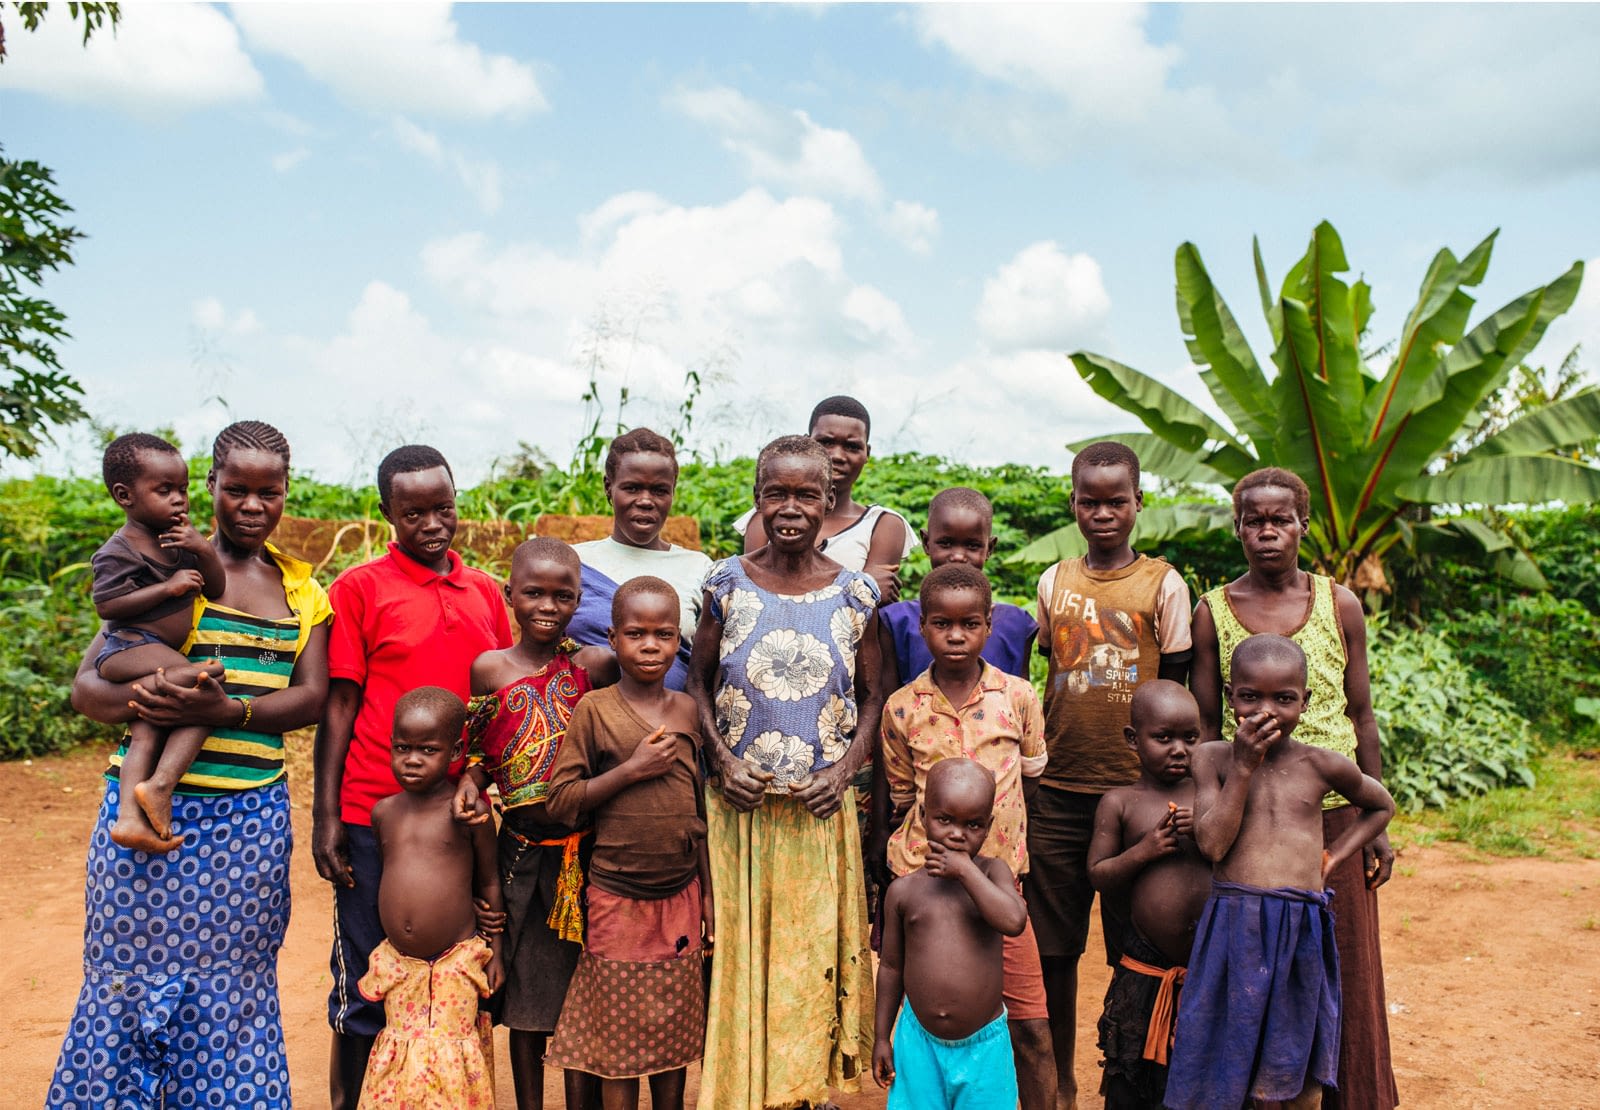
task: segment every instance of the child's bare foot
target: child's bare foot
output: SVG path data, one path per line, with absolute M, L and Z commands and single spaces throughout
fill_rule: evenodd
M 161 836 L 152 828 L 142 812 L 134 807 L 134 812 L 120 815 L 111 828 L 110 835 L 112 841 L 121 847 L 153 854 L 166 854 L 181 846 L 181 838 Z
M 136 784 L 133 788 L 134 799 L 148 820 L 152 829 L 159 838 L 177 843 L 177 838 L 172 837 L 171 822 L 171 806 L 172 790 L 161 786 L 152 779 Z

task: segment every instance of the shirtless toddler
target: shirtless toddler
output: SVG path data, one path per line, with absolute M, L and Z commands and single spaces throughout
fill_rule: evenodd
M 929 770 L 922 805 L 929 846 L 923 867 L 891 884 L 885 900 L 883 942 L 877 981 L 876 1037 L 872 1072 L 880 1086 L 889 1086 L 888 1110 L 1015 1110 L 1018 1092 L 1002 994 L 1002 936 L 1018 936 L 1026 926 L 1027 912 L 1009 868 L 998 859 L 978 855 L 991 825 L 995 783 L 990 771 L 969 758 L 942 759 Z
M 1187 689 L 1167 679 L 1139 685 L 1131 702 L 1131 723 L 1123 732 L 1141 765 L 1138 782 L 1108 792 L 1099 803 L 1087 865 L 1095 889 L 1125 898 L 1131 917 L 1098 1026 L 1100 1047 L 1104 1055 L 1101 1090 L 1109 1110 L 1160 1110 L 1163 1104 L 1174 1015 L 1198 921 L 1211 888 L 1211 868 L 1193 841 L 1194 784 L 1189 772 L 1200 729 L 1198 705 Z

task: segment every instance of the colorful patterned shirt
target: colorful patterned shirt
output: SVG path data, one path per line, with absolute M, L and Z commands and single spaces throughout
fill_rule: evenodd
M 931 668 L 887 698 L 880 737 L 886 774 L 895 807 L 910 806 L 900 826 L 890 837 L 887 861 L 898 876 L 921 868 L 927 853 L 927 835 L 920 806 L 930 768 L 944 758 L 967 757 L 987 767 L 997 779 L 992 825 L 981 854 L 1002 860 L 1019 876 L 1029 870 L 1022 777 L 1036 778 L 1043 772 L 1047 758 L 1043 735 L 1043 711 L 1029 681 L 1004 673 L 985 661 L 977 684 L 961 707 L 954 707 L 934 682 Z
M 580 698 L 593 689 L 587 671 L 573 662 L 569 654 L 580 649 L 574 641 L 564 640 L 551 662 L 534 674 L 521 677 L 495 693 L 472 698 L 466 731 L 468 763 L 481 763 L 496 785 L 506 809 L 546 801 L 550 781 L 572 714 Z

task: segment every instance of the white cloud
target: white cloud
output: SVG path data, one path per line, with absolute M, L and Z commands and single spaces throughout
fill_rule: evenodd
M 1103 283 L 1100 266 L 1091 255 L 1066 253 L 1053 241 L 1040 241 L 1025 248 L 986 282 L 976 316 L 982 334 L 993 350 L 1060 349 L 1102 339 L 1111 301 Z
M 309 148 L 302 146 L 273 155 L 270 161 L 274 170 L 280 174 L 289 172 L 298 166 L 310 156 Z
M 362 107 L 430 116 L 467 119 L 518 118 L 549 107 L 531 66 L 505 54 L 487 54 L 476 45 L 460 39 L 447 3 L 413 3 L 389 5 L 345 4 L 251 4 L 234 4 L 231 12 L 253 47 L 292 59 L 314 78 L 331 86 L 341 97 Z
M 848 132 L 819 125 L 803 110 L 782 108 L 753 101 L 736 90 L 721 86 L 680 90 L 668 98 L 668 105 L 690 118 L 711 127 L 720 134 L 724 147 L 741 158 L 751 179 L 783 187 L 790 191 L 873 201 L 882 197 L 882 184 L 857 140 Z
M 1169 72 L 1181 55 L 1176 46 L 1152 44 L 1145 36 L 1146 8 L 1140 4 L 1004 5 L 931 4 L 915 8 L 914 19 L 924 43 L 939 44 L 980 73 L 1000 81 L 1045 89 L 1066 98 L 1078 111 L 1106 120 L 1122 122 L 1144 119 L 1161 99 Z
M 934 208 L 915 202 L 896 200 L 890 207 L 885 217 L 885 224 L 890 233 L 908 249 L 919 255 L 929 256 L 940 230 L 939 214 Z
M 402 116 L 396 116 L 391 122 L 391 133 L 402 147 L 420 155 L 433 165 L 451 169 L 482 210 L 487 213 L 497 212 L 502 202 L 501 177 L 498 165 L 491 160 L 475 160 L 445 146 L 436 134 L 418 126 Z
M 34 33 L 19 34 L 20 22 L 7 14 L 11 32 L 5 64 L 0 67 L 0 88 L 23 89 L 62 99 L 109 107 L 138 115 L 157 115 L 252 99 L 262 95 L 263 79 L 241 48 L 236 27 L 219 11 L 207 5 L 139 5 L 124 6 L 117 29 L 102 28 L 85 44 L 77 21 L 69 19 L 64 10 L 45 19 Z
M 850 326 L 851 333 L 862 343 L 874 346 L 885 345 L 896 350 L 906 350 L 912 345 L 912 335 L 899 305 L 884 293 L 869 284 L 852 287 L 845 297 L 840 310 Z
M 226 333 L 239 336 L 253 335 L 261 331 L 262 326 L 254 311 L 248 308 L 242 309 L 230 316 L 222 302 L 217 297 L 207 297 L 193 303 L 191 311 L 191 324 L 204 332 Z

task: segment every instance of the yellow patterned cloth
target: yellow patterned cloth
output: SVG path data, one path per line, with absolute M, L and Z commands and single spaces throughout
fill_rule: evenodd
M 846 789 L 842 808 L 831 818 L 819 821 L 795 799 L 769 794 L 753 813 L 737 813 L 714 788 L 706 790 L 708 840 L 717 922 L 699 1110 L 760 1110 L 825 1103 L 830 1090 L 858 1092 L 860 1074 L 870 1069 L 874 1014 L 873 968 L 869 950 L 859 835 L 852 792 Z
M 386 1024 L 374 1045 L 362 1087 L 359 1110 L 402 1107 L 413 1110 L 494 1110 L 495 1100 L 487 1014 L 480 1020 L 478 999 L 489 995 L 486 967 L 492 955 L 487 943 L 475 936 L 456 945 L 432 961 L 404 956 L 386 940 L 370 955 L 368 971 L 359 982 L 361 993 L 371 1001 L 384 1001 Z
M 1290 636 L 1306 653 L 1311 700 L 1293 734 L 1302 743 L 1334 751 L 1354 761 L 1356 752 L 1355 728 L 1346 711 L 1345 680 L 1347 652 L 1334 601 L 1333 581 L 1328 577 L 1314 574 L 1310 576 L 1313 600 L 1306 619 Z M 1237 646 L 1252 634 L 1241 622 L 1228 599 L 1225 585 L 1206 593 L 1202 599 L 1208 604 L 1217 632 L 1222 682 L 1230 682 L 1232 655 Z M 1234 713 L 1224 697 L 1222 739 L 1232 741 L 1237 725 Z M 1323 801 L 1325 810 L 1345 805 L 1345 798 L 1330 792 Z

